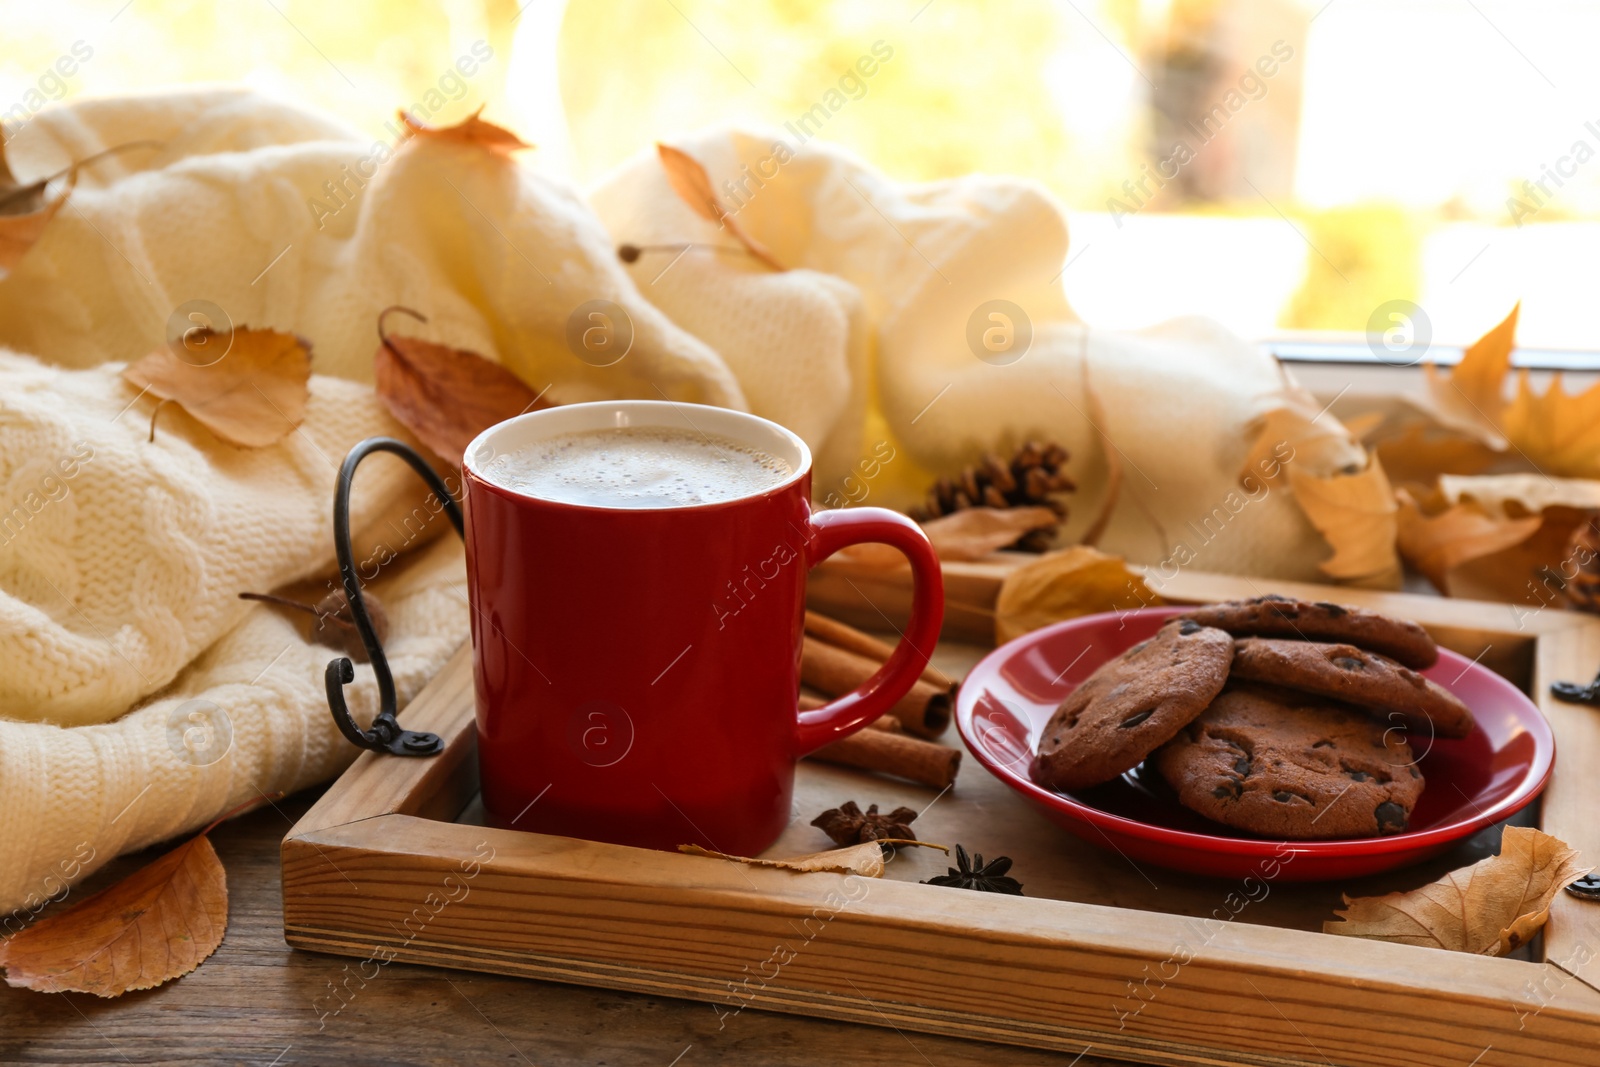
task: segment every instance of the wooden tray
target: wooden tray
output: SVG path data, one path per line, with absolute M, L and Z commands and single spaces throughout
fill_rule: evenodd
M 1430 864 L 1346 885 L 1275 885 L 1240 908 L 1241 885 L 1138 866 L 1056 829 L 969 758 L 955 789 L 944 794 L 824 765 L 802 763 L 792 825 L 770 854 L 797 854 L 828 846 L 809 819 L 846 799 L 919 808 L 922 837 L 1013 857 L 1027 897 L 1003 897 L 915 884 L 947 865 L 937 851 L 902 850 L 882 880 L 750 868 L 721 861 L 483 827 L 477 803 L 470 659 L 463 649 L 402 715 L 407 726 L 444 735 L 448 749 L 432 761 L 363 755 L 290 832 L 282 846 L 285 934 L 290 945 L 382 962 L 394 959 L 701 1000 L 729 1027 L 743 1010 L 770 1009 L 873 1024 L 1160 1064 L 1226 1064 L 1495 1067 L 1583 1062 L 1600 1041 L 1600 906 L 1559 895 L 1544 937 L 1523 959 L 1493 959 L 1319 934 L 1342 889 L 1357 895 L 1413 887 L 1495 849 L 1497 828 Z M 1491 664 L 1533 693 L 1557 732 L 1559 761 L 1535 822 L 1591 856 L 1600 856 L 1594 770 L 1600 757 L 1600 711 L 1553 702 L 1543 695 L 1553 678 L 1586 679 L 1600 660 L 1600 621 L 1558 611 L 1515 614 L 1508 606 L 1272 582 L 1272 590 L 1371 606 L 1423 622 L 1448 647 Z M 961 674 L 986 648 L 950 636 L 985 639 L 995 589 L 1011 561 L 947 565 L 953 621 L 936 659 Z M 822 575 L 812 586 L 812 605 L 872 628 L 898 624 L 906 597 L 893 581 Z M 1262 593 L 1247 579 L 1186 573 L 1160 590 L 1170 601 L 1197 602 Z

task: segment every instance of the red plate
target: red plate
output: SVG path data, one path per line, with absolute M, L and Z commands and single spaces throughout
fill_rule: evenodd
M 1409 737 L 1427 784 L 1405 833 L 1380 838 L 1285 842 L 1254 837 L 1206 820 L 1178 804 L 1166 783 L 1140 766 L 1114 782 L 1067 795 L 1036 785 L 1027 774 L 1037 739 L 1059 702 L 1100 665 L 1151 634 L 1182 608 L 1150 608 L 1074 619 L 1030 633 L 993 651 L 972 670 L 958 692 L 957 726 L 967 746 L 982 764 L 1061 826 L 1092 843 L 1115 848 L 1132 860 L 1205 875 L 1242 878 L 1250 875 L 1288 882 L 1348 879 L 1422 861 L 1522 809 L 1544 789 L 1554 760 L 1554 739 L 1547 721 L 1527 696 L 1499 675 L 1445 649 L 1426 675 L 1461 698 L 1473 712 L 1477 727 L 1466 740 Z

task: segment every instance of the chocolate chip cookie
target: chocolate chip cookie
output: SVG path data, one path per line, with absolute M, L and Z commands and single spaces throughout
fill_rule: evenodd
M 1181 803 L 1205 817 L 1228 826 L 1269 837 L 1291 839 L 1370 837 L 1403 831 L 1425 783 L 1407 741 L 1362 711 L 1309 695 L 1268 687 L 1231 683 L 1212 705 L 1151 759 L 1161 774 L 1176 790 Z
M 1225 684 L 1233 654 L 1233 639 L 1223 631 L 1186 620 L 1172 620 L 1155 635 L 1101 666 L 1063 701 L 1046 725 L 1031 772 L 1037 783 L 1058 790 L 1072 790 L 1107 782 L 1135 766 L 1202 712 Z
M 1379 653 L 1413 669 L 1425 669 L 1437 662 L 1438 648 L 1427 632 L 1417 623 L 1328 602 L 1311 602 L 1275 595 L 1208 605 L 1180 616 L 1227 631 L 1237 637 L 1261 636 L 1347 643 Z
M 1347 644 L 1252 637 L 1236 640 L 1232 672 L 1234 678 L 1271 684 L 1340 700 L 1362 707 L 1381 721 L 1398 716 L 1390 725 L 1404 724 L 1412 730 L 1412 739 L 1423 743 L 1435 736 L 1457 738 L 1468 736 L 1474 726 L 1471 712 L 1456 696 L 1434 682 L 1384 656 Z

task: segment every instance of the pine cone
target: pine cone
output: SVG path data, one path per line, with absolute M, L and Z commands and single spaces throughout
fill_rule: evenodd
M 1576 528 L 1570 538 L 1564 559 L 1572 562 L 1562 570 L 1576 568 L 1576 574 L 1565 579 L 1563 593 L 1570 606 L 1576 609 L 1600 614 L 1600 518 L 1592 516 Z
M 1064 520 L 1068 509 L 1054 494 L 1074 491 L 1076 486 L 1063 470 L 1069 454 L 1057 444 L 1033 441 L 1025 443 L 1008 461 L 991 452 L 979 463 L 967 465 L 956 477 L 940 478 L 929 491 L 923 506 L 911 509 L 910 516 L 920 522 L 974 507 L 1005 508 L 1031 506 L 1048 507 Z M 1011 547 L 1040 553 L 1047 549 L 1056 530 L 1052 527 L 1031 531 Z

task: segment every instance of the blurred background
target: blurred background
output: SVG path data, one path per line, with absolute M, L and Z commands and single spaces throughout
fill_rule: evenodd
M 1080 315 L 1095 326 L 1124 329 L 1200 312 L 1253 339 L 1368 330 L 1373 310 L 1392 300 L 1413 300 L 1427 311 L 1436 343 L 1473 340 L 1521 299 L 1524 347 L 1596 348 L 1588 301 L 1600 282 L 1600 69 L 1588 54 L 1600 33 L 1600 5 L 1588 0 L 1185 0 L 892 0 L 431 0 L 54 0 L 8 7 L 0 63 L 0 116 L 9 139 L 43 108 L 67 99 L 193 82 L 239 81 L 328 112 L 378 140 L 399 106 L 447 123 L 478 107 L 540 145 L 530 164 L 583 185 L 648 144 L 706 124 L 739 123 L 814 134 L 844 145 L 893 177 L 912 182 L 983 170 L 1030 176 L 1065 204 L 1073 236 L 1063 284 Z M 870 79 L 847 74 L 861 55 L 887 53 Z

